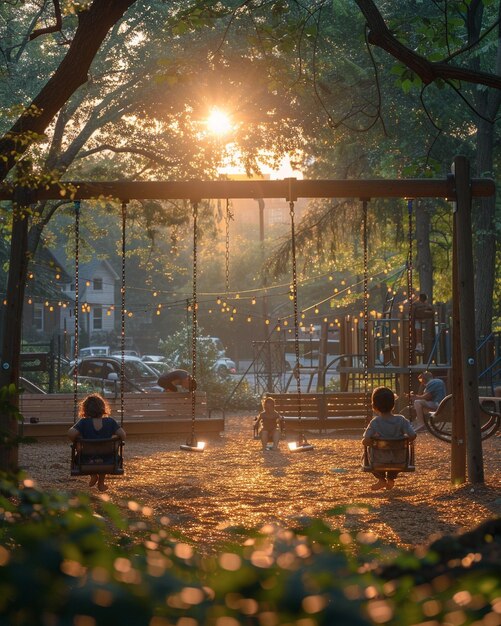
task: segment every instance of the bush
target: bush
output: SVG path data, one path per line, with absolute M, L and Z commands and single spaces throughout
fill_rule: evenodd
M 136 513 L 127 521 L 105 500 L 91 501 L 88 496 L 38 491 L 30 480 L 17 481 L 4 475 L 0 480 L 0 624 L 22 626 L 127 626 L 211 625 L 224 626 L 282 624 L 340 626 L 435 624 L 499 624 L 500 580 L 498 574 L 501 523 L 495 522 L 465 543 L 456 540 L 441 542 L 434 551 L 418 556 L 402 551 L 392 567 L 378 568 L 376 563 L 387 560 L 388 550 L 364 532 L 358 539 L 319 520 L 298 520 L 297 527 L 286 531 L 267 526 L 261 533 L 235 529 L 235 536 L 243 540 L 231 546 L 222 546 L 217 554 L 201 557 L 186 540 L 170 536 L 168 525 L 153 522 L 149 507 L 131 506 Z

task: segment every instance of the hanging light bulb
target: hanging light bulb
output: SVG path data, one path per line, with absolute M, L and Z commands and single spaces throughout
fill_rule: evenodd
M 221 298 L 218 296 L 216 300 L 216 302 L 219 306 L 220 305 L 222 301 L 221 302 Z
M 251 316 L 249 316 L 251 315 L 247 316 L 247 322 L 251 322 L 252 320 Z
M 251 304 L 254 305 L 256 304 L 256 299 L 254 296 L 251 301 Z

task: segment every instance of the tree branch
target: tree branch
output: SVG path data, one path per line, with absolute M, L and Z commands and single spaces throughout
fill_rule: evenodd
M 143 148 L 135 147 L 116 147 L 109 144 L 103 144 L 103 145 L 84 151 L 80 152 L 77 157 L 79 159 L 85 158 L 95 153 L 107 150 L 117 153 L 127 153 L 140 155 L 154 162 L 167 166 L 172 166 L 176 164 L 163 158 L 151 151 Z
M 62 17 L 60 5 L 59 0 L 53 0 L 56 22 L 55 24 L 49 27 L 37 29 L 32 32 L 29 37 L 30 41 L 42 35 L 55 32 L 60 32 L 62 28 Z
M 0 181 L 4 180 L 9 172 L 24 153 L 44 133 L 56 114 L 78 88 L 86 82 L 89 68 L 102 43 L 112 26 L 122 17 L 124 13 L 136 0 L 95 0 L 88 8 L 78 13 L 78 26 L 66 55 L 52 76 L 27 108 L 10 129 L 0 139 L 0 153 L 5 158 L 0 163 Z
M 369 42 L 383 49 L 418 75 L 425 85 L 429 84 L 438 79 L 449 80 L 457 80 L 475 84 L 481 84 L 501 91 L 501 77 L 494 74 L 457 67 L 444 62 L 432 62 L 403 45 L 390 31 L 373 0 L 355 0 L 365 18 L 369 29 Z

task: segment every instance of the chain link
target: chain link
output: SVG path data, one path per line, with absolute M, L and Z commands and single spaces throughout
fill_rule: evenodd
M 198 330 L 197 313 L 198 306 L 197 297 L 197 257 L 198 235 L 198 202 L 192 202 L 193 224 L 193 266 L 192 319 L 192 385 L 190 385 L 191 393 L 192 422 L 191 425 L 191 440 L 190 445 L 196 445 L 196 433 L 195 429 L 196 413 L 196 396 L 193 383 L 196 381 L 197 369 L 197 334 Z
M 228 198 L 226 201 L 225 224 L 225 280 L 226 294 L 228 294 L 230 286 L 230 222 L 234 217 L 230 207 L 230 202 Z
M 362 225 L 363 229 L 363 319 L 364 323 L 363 332 L 364 356 L 364 390 L 366 402 L 366 416 L 367 424 L 370 420 L 372 415 L 371 404 L 368 397 L 369 393 L 369 303 L 368 274 L 368 204 L 367 200 L 362 200 L 363 217 L 363 221 Z
M 80 211 L 81 205 L 80 201 L 74 201 L 75 217 L 74 235 L 75 243 L 75 282 L 74 315 L 74 358 L 75 364 L 73 374 L 73 416 L 74 424 L 77 420 L 78 414 L 78 365 L 79 343 L 79 257 L 80 235 Z
M 294 370 L 294 374 L 296 382 L 298 398 L 298 420 L 300 426 L 301 424 L 302 415 L 301 396 L 301 379 L 300 366 L 299 343 L 299 330 L 298 309 L 297 286 L 297 271 L 296 252 L 295 229 L 295 210 L 294 203 L 291 199 L 289 203 L 291 227 L 291 248 L 292 270 L 292 287 L 293 309 L 294 333 L 294 341 L 296 362 Z
M 407 271 L 407 285 L 409 309 L 408 318 L 408 365 L 409 369 L 408 376 L 408 392 L 409 404 L 411 400 L 412 382 L 412 368 L 414 357 L 414 347 L 413 343 L 414 333 L 413 327 L 414 323 L 414 309 L 412 305 L 413 287 L 413 199 L 408 199 L 407 207 L 408 213 L 408 248 Z
M 126 229 L 127 207 L 127 202 L 123 200 L 121 207 L 122 229 L 121 265 L 121 355 L 120 378 L 120 397 L 121 419 L 121 425 L 123 425 L 125 404 L 124 399 L 125 367 L 125 342 L 126 298 Z

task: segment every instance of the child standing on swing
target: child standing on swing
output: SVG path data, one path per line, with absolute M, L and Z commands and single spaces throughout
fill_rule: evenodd
M 395 440 L 408 437 L 411 442 L 416 438 L 416 433 L 411 424 L 404 416 L 393 413 L 395 402 L 395 395 L 393 391 L 386 387 L 377 387 L 373 392 L 371 397 L 373 410 L 375 415 L 364 432 L 362 441 L 363 445 L 370 445 L 372 439 L 382 438 L 383 439 Z M 371 490 L 392 489 L 399 472 L 394 470 L 388 471 L 374 471 L 373 475 L 379 480 L 371 486 Z
M 124 441 L 126 434 L 124 430 L 115 419 L 109 416 L 111 412 L 108 404 L 102 396 L 98 394 L 90 394 L 80 404 L 79 414 L 80 418 L 78 422 L 68 431 L 68 435 L 72 442 L 78 441 L 78 439 L 108 439 L 116 437 Z M 92 474 L 90 478 L 89 487 L 93 487 L 97 483 L 98 490 L 102 492 L 107 490 L 105 483 L 106 474 Z

